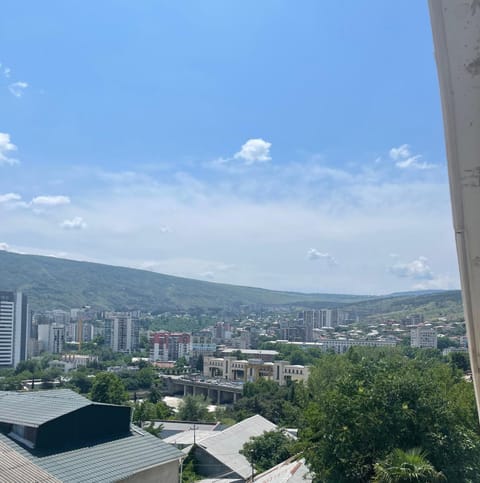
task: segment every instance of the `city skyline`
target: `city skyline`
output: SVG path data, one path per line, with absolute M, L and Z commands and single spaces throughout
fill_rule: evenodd
M 182 5 L 105 2 L 94 8 L 79 2 L 41 6 L 29 1 L 29 13 L 14 3 L 7 4 L 1 23 L 0 112 L 0 249 L 105 263 L 218 282 L 304 292 L 378 294 L 408 290 L 459 288 L 445 158 L 441 113 L 427 5 L 413 1 L 393 6 L 376 0 L 366 5 L 322 5 L 309 0 L 300 7 L 284 2 L 226 4 L 216 1 L 204 3 L 188 2 Z

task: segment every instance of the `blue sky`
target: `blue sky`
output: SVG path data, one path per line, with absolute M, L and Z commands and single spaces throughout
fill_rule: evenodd
M 207 280 L 300 291 L 377 293 L 422 288 L 457 288 L 458 277 L 451 219 L 439 95 L 426 2 L 288 1 L 114 1 L 4 2 L 0 28 L 0 246 L 7 250 L 124 265 Z

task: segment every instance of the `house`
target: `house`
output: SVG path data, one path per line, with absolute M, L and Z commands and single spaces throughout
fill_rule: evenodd
M 201 439 L 193 449 L 196 462 L 196 471 L 201 475 L 210 478 L 225 478 L 233 481 L 244 482 L 251 476 L 251 466 L 247 459 L 240 452 L 243 446 L 252 437 L 259 436 L 266 432 L 277 429 L 276 425 L 259 415 L 255 415 L 240 422 L 220 432 L 215 432 L 210 436 Z
M 59 482 L 92 483 L 124 481 L 129 482 L 153 482 L 178 483 L 180 459 L 184 456 L 178 449 L 130 424 L 130 407 L 95 403 L 69 389 L 27 392 L 0 391 L 0 480 L 7 481 L 2 479 L 5 471 L 13 471 L 16 466 L 26 474 L 25 478 L 19 476 L 15 481 L 30 482 Z

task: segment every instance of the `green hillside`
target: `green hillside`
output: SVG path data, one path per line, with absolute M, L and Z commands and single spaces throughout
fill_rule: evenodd
M 427 293 L 412 293 L 398 294 L 386 296 L 354 303 L 346 306 L 346 310 L 351 310 L 363 320 L 377 319 L 380 317 L 387 319 L 400 319 L 416 313 L 420 313 L 427 319 L 431 318 L 446 317 L 453 319 L 459 319 L 463 317 L 463 308 L 461 294 L 461 290 L 452 290 L 448 291 L 443 291 Z
M 80 307 L 87 304 L 100 309 L 130 310 L 139 309 L 148 311 L 185 310 L 196 308 L 233 308 L 245 305 L 252 306 L 257 305 L 268 306 L 294 304 L 313 304 L 317 306 L 332 306 L 365 300 L 369 297 L 349 295 L 319 294 L 304 294 L 214 283 L 165 275 L 147 271 L 43 256 L 17 254 L 0 250 L 0 290 L 21 290 L 28 294 L 31 307 L 37 310 L 59 308 Z

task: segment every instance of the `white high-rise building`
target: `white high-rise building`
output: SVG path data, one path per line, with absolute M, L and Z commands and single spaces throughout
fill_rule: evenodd
M 135 350 L 138 344 L 138 325 L 137 320 L 133 318 L 129 313 L 116 313 L 114 314 L 109 314 L 111 317 L 105 320 L 105 343 L 109 345 L 114 352 L 125 352 L 129 353 Z
M 19 362 L 27 359 L 31 326 L 31 322 L 28 309 L 27 297 L 20 292 L 0 292 L 0 367 L 15 367 Z
M 418 327 L 411 329 L 411 347 L 426 348 L 437 348 L 437 334 L 435 328 L 425 327 Z

